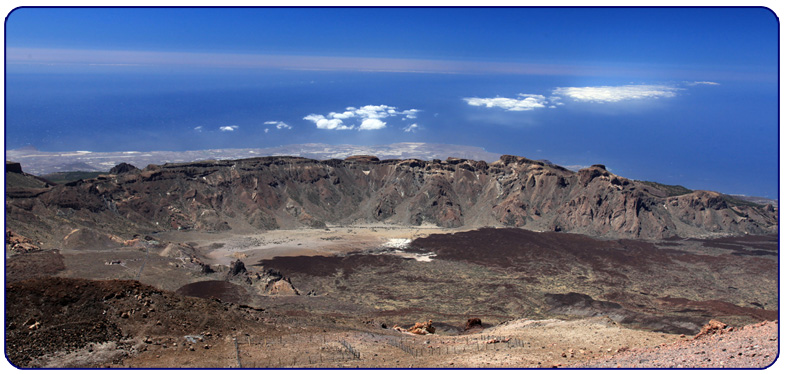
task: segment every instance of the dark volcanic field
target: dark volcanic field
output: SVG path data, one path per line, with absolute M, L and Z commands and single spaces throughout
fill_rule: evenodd
M 458 326 L 470 316 L 495 323 L 515 318 L 567 318 L 605 315 L 622 324 L 661 332 L 694 334 L 712 318 L 737 326 L 777 318 L 777 236 L 752 236 L 703 240 L 676 240 L 654 241 L 628 240 L 600 240 L 581 235 L 549 232 L 541 233 L 517 229 L 485 229 L 419 238 L 412 243 L 412 251 L 435 253 L 434 261 L 423 262 L 387 255 L 353 254 L 342 257 L 278 257 L 258 265 L 276 269 L 290 276 L 293 284 L 303 292 L 313 290 L 318 296 L 296 302 L 301 307 L 317 313 L 365 313 L 390 323 L 406 323 L 427 318 Z M 280 302 L 268 307 L 288 309 L 296 305 Z

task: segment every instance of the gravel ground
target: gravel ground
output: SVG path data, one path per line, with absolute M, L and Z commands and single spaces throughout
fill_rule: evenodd
M 745 326 L 740 328 L 730 328 L 700 335 L 695 338 L 663 345 L 653 348 L 632 349 L 615 355 L 611 357 L 573 365 L 575 367 L 600 368 L 733 368 L 765 368 L 773 364 L 778 354 L 778 321 L 765 322 L 757 324 Z

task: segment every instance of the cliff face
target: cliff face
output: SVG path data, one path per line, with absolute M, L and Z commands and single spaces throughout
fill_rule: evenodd
M 702 191 L 672 197 L 660 188 L 614 175 L 599 164 L 577 172 L 516 156 L 504 156 L 494 163 L 450 158 L 444 161 L 398 160 L 378 160 L 373 157 L 354 157 L 344 160 L 319 161 L 290 157 L 274 157 L 179 164 L 152 165 L 142 170 L 128 168 L 96 179 L 55 186 L 35 194 L 18 193 L 7 197 L 6 211 L 9 227 L 26 236 L 43 240 L 64 238 L 61 233 L 84 227 L 121 236 L 155 231 L 178 230 L 216 231 L 233 229 L 252 230 L 301 227 L 324 227 L 325 223 L 338 224 L 378 222 L 412 225 L 433 224 L 446 227 L 510 226 L 530 229 L 573 232 L 613 238 L 655 238 L 677 236 L 692 237 L 727 233 L 736 234 L 777 232 L 777 212 L 770 206 L 734 205 L 717 193 Z

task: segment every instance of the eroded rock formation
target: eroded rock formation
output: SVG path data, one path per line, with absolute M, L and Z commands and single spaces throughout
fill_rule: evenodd
M 494 163 L 452 158 L 446 161 L 382 160 L 369 156 L 320 161 L 293 157 L 273 157 L 178 164 L 150 165 L 142 170 L 123 167 L 123 173 L 103 175 L 95 179 L 7 195 L 8 225 L 22 235 L 53 245 L 75 228 L 88 228 L 121 236 L 147 232 L 174 230 L 220 231 L 238 228 L 262 230 L 301 227 L 324 228 L 326 224 L 343 224 L 378 222 L 410 225 L 433 224 L 446 227 L 504 226 L 579 233 L 611 238 L 697 237 L 713 235 L 777 232 L 777 212 L 774 207 L 740 203 L 716 192 L 696 191 L 674 196 L 667 189 L 614 175 L 601 164 L 574 172 L 552 164 L 506 155 Z

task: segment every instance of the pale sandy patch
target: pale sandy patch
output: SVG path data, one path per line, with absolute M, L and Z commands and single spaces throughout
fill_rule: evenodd
M 171 241 L 190 242 L 197 247 L 211 264 L 228 265 L 237 258 L 250 265 L 278 256 L 332 256 L 356 252 L 362 252 L 382 248 L 393 248 L 397 250 L 395 254 L 421 261 L 431 261 L 430 254 L 416 254 L 403 251 L 413 239 L 439 233 L 447 233 L 459 231 L 455 229 L 448 229 L 435 226 L 408 226 L 373 224 L 364 224 L 360 225 L 330 226 L 326 229 L 306 229 L 274 230 L 248 234 L 237 234 L 232 232 L 212 233 L 162 233 L 162 239 Z

